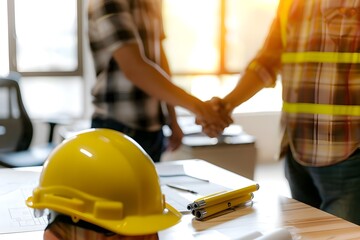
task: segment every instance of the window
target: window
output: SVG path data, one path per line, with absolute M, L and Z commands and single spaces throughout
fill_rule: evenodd
M 77 21 L 80 7 L 80 1 L 68 0 L 8 0 L 9 18 L 9 31 L 10 35 L 9 48 L 11 52 L 10 69 L 20 72 L 25 76 L 34 76 L 45 75 L 49 76 L 70 75 L 81 75 L 81 31 L 81 21 Z
M 5 75 L 9 70 L 9 60 L 8 43 L 7 18 L 7 5 L 6 0 L 0 0 L 0 30 L 1 34 L 0 41 L 0 75 Z
M 73 117 L 79 117 L 83 111 L 84 98 L 83 93 L 82 68 L 82 0 L 0 0 L 0 29 L 2 36 L 7 36 L 0 39 L 0 75 L 12 71 L 20 72 L 22 76 L 20 84 L 27 110 L 32 118 L 43 118 L 64 116 Z
M 256 53 L 262 45 L 276 11 L 278 0 L 253 0 L 249 1 L 231 0 L 164 0 L 165 31 L 167 36 L 165 46 L 169 59 L 169 63 L 174 75 L 174 82 L 196 96 L 203 100 L 209 99 L 213 96 L 223 96 L 234 88 L 241 73 L 249 61 Z M 236 109 L 239 112 L 270 111 L 278 111 L 281 107 L 281 87 L 280 82 L 277 87 L 260 91 L 256 96 Z M 206 85 L 206 91 L 203 90 Z
M 219 53 L 218 49 L 220 32 L 219 18 L 220 0 L 165 0 L 164 16 L 165 30 L 167 37 L 167 51 L 173 73 L 178 74 L 207 74 L 205 73 L 215 74 L 219 67 L 218 58 L 219 60 Z

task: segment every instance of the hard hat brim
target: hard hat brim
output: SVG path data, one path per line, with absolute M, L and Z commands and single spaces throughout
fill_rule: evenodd
M 66 207 L 61 209 L 61 206 L 43 203 L 34 204 L 33 197 L 29 197 L 26 201 L 26 206 L 37 209 L 45 209 L 47 208 L 63 214 L 68 215 L 74 219 L 81 220 L 97 225 L 115 233 L 123 235 L 132 236 L 146 235 L 156 233 L 159 231 L 166 229 L 176 224 L 180 221 L 182 214 L 173 207 L 170 204 L 166 203 L 166 207 L 161 214 L 157 214 L 142 216 L 129 216 L 122 219 L 116 220 L 111 220 L 95 218 L 93 215 L 87 213 L 74 211 L 69 211 Z
M 159 231 L 166 229 L 177 224 L 180 220 L 182 215 L 178 211 L 168 204 L 166 204 L 166 208 L 163 213 L 164 214 L 141 216 L 132 216 L 128 217 L 122 221 L 114 227 L 114 223 L 109 223 L 108 228 L 110 230 L 117 233 L 130 236 L 140 235 L 144 235 L 156 233 Z

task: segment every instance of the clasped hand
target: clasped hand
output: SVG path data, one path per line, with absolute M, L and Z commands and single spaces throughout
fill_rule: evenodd
M 212 137 L 217 137 L 222 134 L 223 130 L 230 125 L 233 121 L 231 115 L 232 110 L 229 104 L 227 104 L 221 99 L 217 97 L 214 97 L 210 100 L 204 102 L 205 106 L 205 111 L 214 112 L 216 114 L 208 114 L 197 115 L 195 120 L 196 124 L 202 125 L 202 130 L 207 136 Z

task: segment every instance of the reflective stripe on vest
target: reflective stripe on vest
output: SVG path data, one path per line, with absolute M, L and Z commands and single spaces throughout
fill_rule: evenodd
M 360 63 L 360 53 L 350 53 L 346 52 L 342 53 L 334 52 L 303 52 L 301 53 L 283 53 L 282 56 L 282 63 L 298 63 L 311 62 L 342 63 Z
M 283 102 L 283 105 L 282 110 L 287 113 L 302 113 L 315 114 L 336 115 L 358 116 L 360 116 L 360 106 L 356 105 L 337 105 L 323 104 L 301 103 L 293 103 Z

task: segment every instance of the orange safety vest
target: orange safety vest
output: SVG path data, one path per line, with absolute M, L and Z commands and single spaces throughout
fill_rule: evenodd
M 354 52 L 284 52 L 281 57 L 282 64 L 291 63 L 317 62 L 336 63 L 360 63 L 360 53 Z M 289 113 L 305 113 L 316 114 L 339 115 L 360 116 L 360 106 L 356 105 L 336 105 L 328 104 L 306 103 L 291 103 L 284 101 L 283 104 L 283 111 Z M 292 2 L 292 0 L 285 0 L 281 2 L 279 7 L 280 14 L 281 34 L 283 46 L 286 46 L 287 40 L 286 30 L 287 24 L 288 16 Z

